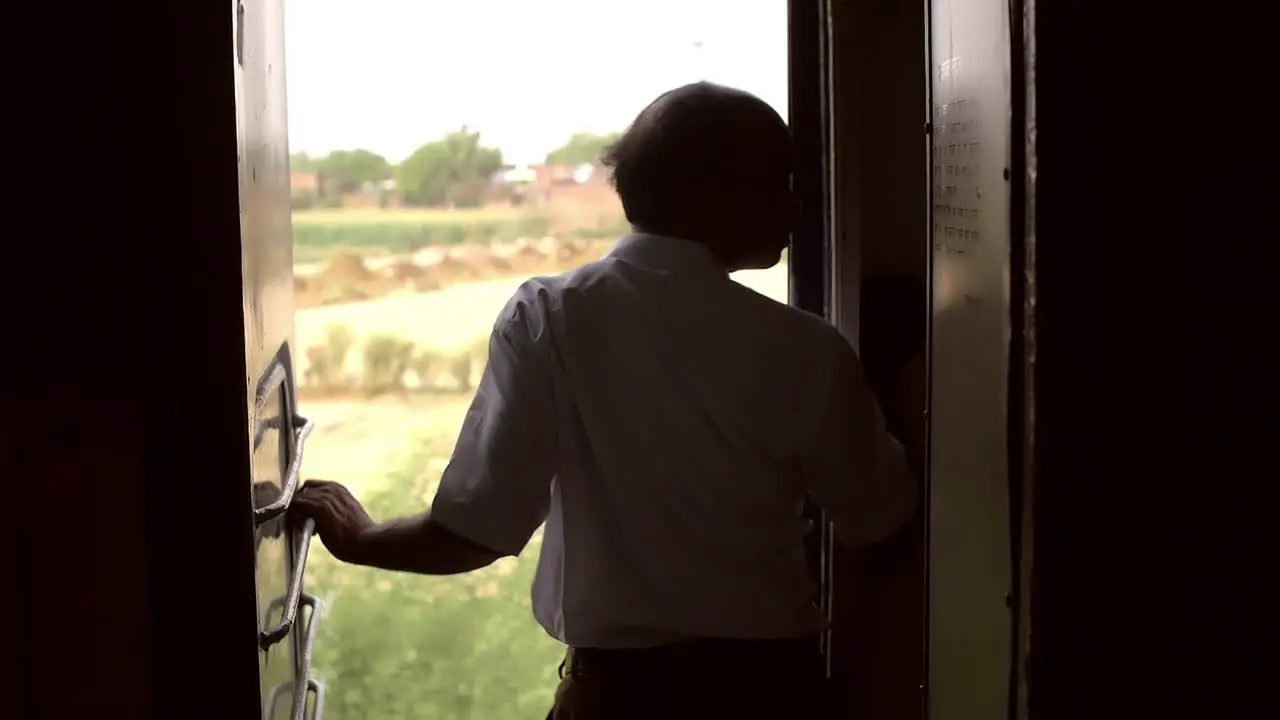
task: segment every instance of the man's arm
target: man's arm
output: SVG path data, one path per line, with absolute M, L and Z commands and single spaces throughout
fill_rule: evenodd
M 801 472 L 810 492 L 827 513 L 840 537 L 846 544 L 857 547 L 869 545 L 892 535 L 904 527 L 914 516 L 920 493 L 903 447 L 888 431 L 884 417 L 857 355 L 842 337 L 834 343 L 832 384 L 822 403 L 818 424 L 808 439 L 801 461 Z
M 547 514 L 556 455 L 555 418 L 550 375 L 527 330 L 524 308 L 514 301 L 502 315 L 491 336 L 488 362 L 464 422 L 452 457 L 443 474 L 431 510 L 416 516 L 375 524 L 342 485 L 311 480 L 297 494 L 291 514 L 314 519 L 322 541 L 338 559 L 354 564 L 429 575 L 457 574 L 485 567 L 501 557 L 518 555 Z
M 488 362 L 474 399 L 468 411 L 453 455 L 443 474 L 430 511 L 434 521 L 455 534 L 503 556 L 518 556 L 539 526 L 545 521 L 551 505 L 551 483 L 556 471 L 558 443 L 553 378 L 545 348 L 535 342 L 543 330 L 529 326 L 540 319 L 525 315 L 533 308 L 513 300 L 491 336 Z
M 434 520 L 429 511 L 417 516 L 394 520 L 372 526 L 365 530 L 346 561 L 350 563 L 389 570 L 431 575 L 448 575 L 464 573 L 485 567 L 500 558 L 502 554 L 475 543 L 450 531 Z
M 309 519 L 313 521 L 318 535 L 334 557 L 344 562 L 391 570 L 433 575 L 447 575 L 471 571 L 492 563 L 500 554 L 452 533 L 433 520 L 429 512 L 413 517 L 377 524 L 370 519 L 362 506 L 342 484 L 321 480 L 308 480 L 293 498 L 288 513 L 293 523 Z

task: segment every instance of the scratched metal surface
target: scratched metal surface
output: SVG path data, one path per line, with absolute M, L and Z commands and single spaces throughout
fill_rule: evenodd
M 1033 519 L 1035 448 L 1034 382 L 1036 366 L 1036 337 L 1035 308 L 1037 287 L 1036 266 L 1036 184 L 1038 172 L 1035 76 L 1036 54 L 1036 0 L 1023 0 L 1021 18 L 1012 18 L 1015 23 L 1021 23 L 1023 76 L 1025 103 L 1021 140 L 1024 144 L 1023 182 L 1024 186 L 1023 267 L 1013 269 L 1022 271 L 1024 285 L 1023 310 L 1023 382 L 1025 395 L 1023 399 L 1023 488 L 1021 500 L 1021 548 L 1017 559 L 1020 563 L 1016 627 L 1018 635 L 1015 645 L 1016 661 L 1015 720 L 1028 720 L 1030 711 L 1029 660 L 1031 653 L 1031 581 L 1034 533 Z
M 933 308 L 930 417 L 931 437 L 929 720 L 966 720 L 1007 716 L 1012 621 L 1006 599 L 1011 590 L 1007 452 L 1007 395 L 1009 366 L 1010 300 L 1010 45 L 1008 4 L 1002 0 L 933 0 L 931 23 L 933 106 L 932 178 Z
M 290 347 L 293 333 L 292 281 L 292 246 L 289 204 L 287 132 L 284 73 L 283 0 L 232 0 L 231 11 L 236 26 L 235 81 L 237 116 L 244 315 L 247 362 L 246 382 L 251 436 L 255 439 L 252 461 L 255 505 L 260 506 L 277 497 L 289 452 L 288 425 L 278 420 L 289 416 L 281 391 L 266 393 L 261 404 L 252 402 L 261 382 L 281 349 Z M 268 611 L 273 602 L 286 594 L 294 550 L 278 519 L 260 528 L 256 566 L 260 623 L 265 627 L 279 620 L 279 609 Z M 278 688 L 300 678 L 294 659 L 298 638 L 306 628 L 300 622 L 285 639 L 259 654 L 262 696 L 269 699 Z M 270 717 L 289 717 L 289 701 L 279 702 Z

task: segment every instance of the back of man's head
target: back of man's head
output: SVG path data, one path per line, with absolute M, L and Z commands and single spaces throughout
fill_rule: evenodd
M 747 92 L 703 82 L 687 85 L 663 94 L 642 111 L 603 160 L 613 170 L 613 182 L 630 223 L 639 230 L 697 241 L 709 246 L 728 265 L 738 267 L 773 265 L 789 238 L 792 210 L 790 187 L 791 145 L 786 123 L 768 104 Z

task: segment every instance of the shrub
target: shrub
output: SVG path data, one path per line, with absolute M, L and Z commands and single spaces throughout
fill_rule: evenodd
M 364 347 L 363 385 L 367 394 L 374 395 L 403 390 L 405 374 L 409 368 L 413 356 L 414 344 L 389 335 L 374 335 L 367 340 Z
M 463 350 L 450 359 L 448 371 L 456 382 L 458 391 L 466 392 L 473 389 L 472 376 L 474 362 L 470 350 Z
M 325 345 L 330 355 L 331 360 L 340 368 L 344 366 L 350 350 L 354 344 L 355 336 L 353 332 L 347 325 L 339 323 L 331 323 L 326 326 L 325 337 Z
M 340 323 L 331 323 L 326 327 L 325 336 L 325 347 L 327 351 L 327 361 L 330 368 L 329 374 L 325 378 L 325 388 L 332 390 L 346 390 L 350 384 L 345 371 L 346 363 L 351 349 L 354 344 L 355 336 L 349 327 Z
M 291 209 L 299 210 L 313 209 L 317 203 L 317 197 L 315 192 L 311 190 L 302 190 L 295 194 L 291 198 Z
M 460 181 L 452 185 L 446 193 L 447 202 L 451 205 L 458 208 L 473 208 L 482 206 L 489 188 L 489 182 L 483 177 Z
M 448 373 L 454 381 L 456 388 L 464 393 L 474 389 L 474 379 L 476 375 L 483 372 L 487 363 L 489 344 L 489 339 L 486 335 L 477 339 L 451 357 L 446 359 Z
M 335 392 L 349 389 L 349 383 L 345 371 L 345 366 L 350 350 L 354 343 L 354 334 L 349 327 L 340 323 L 332 323 L 326 327 L 324 344 L 306 349 L 308 365 L 304 383 L 326 392 Z
M 306 349 L 306 355 L 308 362 L 307 370 L 304 375 L 304 385 L 311 387 L 323 388 L 326 384 L 325 380 L 332 372 L 325 346 L 314 346 Z
M 468 350 L 474 364 L 475 369 L 482 373 L 487 363 L 489 348 L 489 336 L 481 336 L 470 345 Z
M 437 387 L 437 380 L 447 359 L 434 350 L 423 349 L 413 357 L 411 368 L 414 372 L 421 388 L 430 389 Z

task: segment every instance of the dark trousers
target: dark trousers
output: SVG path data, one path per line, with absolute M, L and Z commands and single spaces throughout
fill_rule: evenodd
M 643 649 L 613 650 L 582 648 L 569 650 L 563 665 L 555 705 L 547 720 L 621 720 L 659 718 L 674 720 L 739 720 L 825 720 L 828 707 L 825 668 L 816 637 L 793 640 L 750 640 L 700 639 Z

